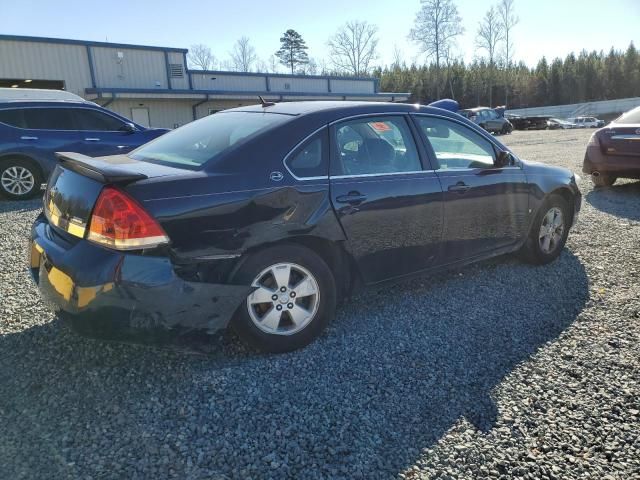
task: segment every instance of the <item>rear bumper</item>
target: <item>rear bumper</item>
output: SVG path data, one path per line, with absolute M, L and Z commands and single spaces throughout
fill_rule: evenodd
M 604 155 L 598 146 L 588 146 L 584 158 L 582 171 L 587 174 L 591 174 L 594 172 L 598 172 L 602 174 L 609 174 L 631 178 L 640 178 L 640 156 Z
M 37 285 L 45 302 L 54 310 L 65 312 L 73 317 L 75 325 L 82 325 L 83 330 L 110 331 L 122 332 L 161 329 L 201 329 L 213 332 L 226 327 L 237 308 L 251 291 L 249 286 L 204 283 L 187 281 L 177 276 L 169 258 L 118 252 L 97 246 L 83 240 L 69 243 L 52 230 L 46 219 L 41 215 L 33 224 L 31 235 L 29 264 L 32 277 Z

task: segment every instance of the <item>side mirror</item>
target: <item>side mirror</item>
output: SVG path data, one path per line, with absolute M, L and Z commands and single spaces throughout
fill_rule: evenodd
M 507 151 L 500 151 L 496 157 L 495 166 L 498 168 L 509 166 L 513 164 L 513 157 L 511 153 Z
M 128 122 L 124 124 L 123 125 L 120 129 L 122 131 L 128 133 L 133 133 L 137 131 L 137 129 L 133 123 L 129 122 Z

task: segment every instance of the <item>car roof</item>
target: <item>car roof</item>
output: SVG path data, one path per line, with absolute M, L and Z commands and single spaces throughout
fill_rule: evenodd
M 0 100 L 0 108 L 6 108 L 10 107 L 12 108 L 50 106 L 60 107 L 77 106 L 82 106 L 80 107 L 88 106 L 95 107 L 100 106 L 93 102 L 85 100 L 47 100 L 25 99 L 18 100 Z
M 305 116 L 322 117 L 330 121 L 350 116 L 363 114 L 414 113 L 427 113 L 450 116 L 457 115 L 453 112 L 439 108 L 415 104 L 383 102 L 345 101 L 302 101 L 300 102 L 283 102 L 264 107 L 260 104 L 236 108 L 224 111 L 219 113 L 232 112 L 250 112 L 271 113 L 301 117 Z

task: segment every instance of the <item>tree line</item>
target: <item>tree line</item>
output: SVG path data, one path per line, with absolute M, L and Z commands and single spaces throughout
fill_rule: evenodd
M 493 67 L 485 58 L 469 63 L 454 61 L 447 65 L 439 76 L 435 63 L 423 66 L 400 64 L 375 70 L 374 75 L 380 78 L 381 91 L 410 92 L 410 102 L 428 103 L 442 96 L 455 99 L 462 105 L 467 107 L 483 105 L 494 106 L 504 104 L 511 108 L 569 104 L 640 96 L 640 56 L 632 42 L 624 52 L 611 49 L 608 53 L 583 51 L 577 55 L 571 53 L 563 59 L 557 58 L 550 63 L 543 57 L 534 68 L 530 68 L 520 61 L 517 65 Z
M 462 106 L 489 105 L 506 105 L 510 108 L 564 104 L 640 96 L 640 59 L 633 43 L 624 51 L 611 50 L 574 53 L 549 61 L 544 56 L 534 68 L 514 61 L 515 49 L 513 33 L 520 20 L 516 14 L 513 0 L 500 0 L 489 8 L 478 24 L 475 34 L 476 56 L 472 62 L 465 62 L 457 49 L 457 39 L 465 33 L 455 0 L 421 0 L 420 8 L 416 14 L 413 27 L 408 32 L 408 38 L 418 46 L 423 61 L 404 62 L 402 51 L 396 45 L 392 65 L 378 65 L 378 26 L 359 20 L 350 21 L 341 26 L 327 41 L 329 60 L 317 60 L 309 55 L 306 43 L 301 34 L 290 28 L 280 38 L 280 48 L 266 60 L 259 58 L 248 37 L 239 38 L 225 60 L 219 61 L 207 45 L 191 45 L 187 58 L 191 67 L 206 70 L 221 69 L 230 71 L 276 73 L 284 68 L 289 73 L 305 74 L 362 76 L 373 75 L 379 79 L 382 91 L 410 93 L 410 101 L 425 103 L 446 97 L 455 98 Z

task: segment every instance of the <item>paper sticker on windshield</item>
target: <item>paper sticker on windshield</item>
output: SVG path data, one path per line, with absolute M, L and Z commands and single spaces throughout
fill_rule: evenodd
M 370 122 L 369 125 L 375 130 L 379 132 L 383 132 L 392 130 L 391 127 L 384 122 Z

